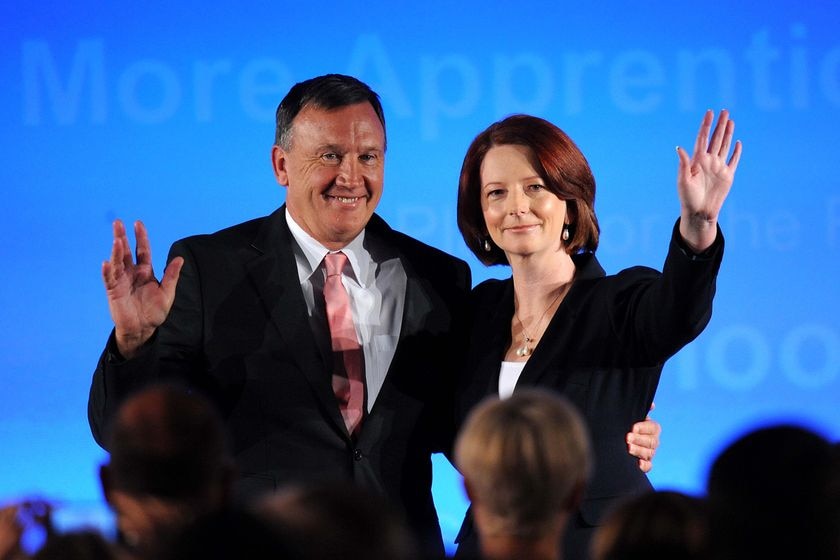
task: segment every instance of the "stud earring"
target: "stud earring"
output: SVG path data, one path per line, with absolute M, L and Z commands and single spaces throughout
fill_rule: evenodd
M 488 253 L 492 251 L 492 247 L 489 238 L 485 238 L 483 246 L 484 250 Z
M 568 225 L 564 225 L 561 236 L 563 241 L 568 241 L 570 236 L 570 233 Z

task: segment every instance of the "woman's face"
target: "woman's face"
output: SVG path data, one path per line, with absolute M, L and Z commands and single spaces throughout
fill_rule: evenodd
M 548 190 L 543 179 L 537 172 L 531 162 L 532 152 L 529 147 L 518 145 L 501 145 L 492 147 L 486 154 L 480 169 L 481 185 L 480 196 L 485 224 L 491 238 L 509 257 L 513 255 L 529 256 L 540 253 L 564 250 L 561 238 L 562 230 L 567 218 L 566 202 Z

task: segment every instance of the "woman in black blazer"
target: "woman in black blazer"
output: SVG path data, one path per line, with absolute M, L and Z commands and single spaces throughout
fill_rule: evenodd
M 680 147 L 677 183 L 681 209 L 662 272 L 638 266 L 607 276 L 595 257 L 600 229 L 594 211 L 595 182 L 585 157 L 565 132 L 541 118 L 515 115 L 494 124 L 475 138 L 468 151 L 461 172 L 458 201 L 458 224 L 467 245 L 485 265 L 509 264 L 513 276 L 506 280 L 488 280 L 475 287 L 472 299 L 473 321 L 468 359 L 459 397 L 459 421 L 478 402 L 492 393 L 505 397 L 522 387 L 535 386 L 557 390 L 577 405 L 587 421 L 593 445 L 595 467 L 586 494 L 566 533 L 564 559 L 586 558 L 589 538 L 605 509 L 617 499 L 652 487 L 627 450 L 625 433 L 632 424 L 644 418 L 651 405 L 664 362 L 703 330 L 710 317 L 716 277 L 723 251 L 723 239 L 716 221 L 732 183 L 741 153 L 741 142 L 736 142 L 729 158 L 735 124 L 723 110 L 713 131 L 714 114 L 709 110 L 703 118 L 691 156 Z M 475 555 L 477 539 L 468 516 L 459 536 L 459 556 Z

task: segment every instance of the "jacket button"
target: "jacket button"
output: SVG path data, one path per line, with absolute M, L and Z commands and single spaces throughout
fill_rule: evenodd
M 359 449 L 355 449 L 353 454 L 354 460 L 358 461 L 362 460 L 363 456 L 363 452 Z

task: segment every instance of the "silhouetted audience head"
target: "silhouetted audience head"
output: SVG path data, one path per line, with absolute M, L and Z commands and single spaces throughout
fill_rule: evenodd
M 290 486 L 260 501 L 255 507 L 257 514 L 274 524 L 287 538 L 299 556 L 308 560 L 336 560 L 348 558 L 358 558 L 368 560 L 407 560 L 419 558 L 417 544 L 402 518 L 383 497 L 348 483 L 313 483 Z
M 226 508 L 200 517 L 177 533 L 156 560 L 184 560 L 188 559 L 213 560 L 295 560 L 309 558 L 300 555 L 289 545 L 283 531 L 254 513 L 235 508 Z
M 707 516 L 706 505 L 703 499 L 672 491 L 652 491 L 631 497 L 621 502 L 608 513 L 596 531 L 592 541 L 592 560 L 699 560 L 704 558 L 707 534 Z
M 106 500 L 116 513 L 119 535 L 128 548 L 141 555 L 154 554 L 153 549 L 164 537 L 199 515 L 222 508 L 229 503 L 234 470 L 223 425 L 217 411 L 206 399 L 179 386 L 171 385 L 157 385 L 142 390 L 125 401 L 118 411 L 108 436 L 109 462 L 101 467 L 100 476 Z
M 826 546 L 827 551 L 834 554 L 834 558 L 840 558 L 840 442 L 835 442 L 832 447 L 832 466 L 830 470 L 828 484 L 826 494 L 826 515 L 828 531 Z
M 708 496 L 710 516 L 710 547 L 714 559 L 779 558 L 837 559 L 840 555 L 837 545 L 837 536 L 840 532 L 837 516 L 837 465 L 836 452 L 828 441 L 812 431 L 797 426 L 781 425 L 756 430 L 743 436 L 723 450 L 713 463 L 708 480 Z
M 81 530 L 65 533 L 57 533 L 50 536 L 39 550 L 33 555 L 32 560 L 116 560 L 118 556 L 111 544 L 98 532 L 90 530 Z
M 559 541 L 571 513 L 579 504 L 590 472 L 591 454 L 587 430 L 579 413 L 564 397 L 542 390 L 525 390 L 516 392 L 507 400 L 488 399 L 475 408 L 468 418 L 457 439 L 455 447 L 456 463 L 463 476 L 466 489 L 471 501 L 482 552 L 485 557 L 495 558 L 523 556 L 556 558 L 559 554 Z

